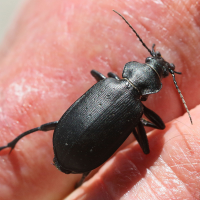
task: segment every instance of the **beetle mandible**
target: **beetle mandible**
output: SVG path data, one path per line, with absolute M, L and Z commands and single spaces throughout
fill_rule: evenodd
M 189 111 L 175 80 L 175 73 L 180 74 L 180 72 L 176 72 L 174 64 L 166 62 L 161 56 L 160 52 L 154 52 L 155 43 L 152 47 L 152 50 L 149 49 L 137 33 L 124 17 L 116 11 L 112 10 L 122 17 L 136 35 L 142 44 L 149 52 L 152 57 L 147 57 L 144 64 L 133 61 L 126 63 L 122 75 L 122 80 L 116 74 L 109 72 L 107 78 L 102 74 L 94 70 L 90 71 L 92 75 L 98 82 L 93 86 L 74 103 L 63 115 L 59 121 L 50 122 L 42 125 L 40 127 L 34 128 L 23 133 L 5 146 L 0 147 L 0 151 L 5 148 L 11 147 L 11 152 L 19 140 L 29 134 L 38 131 L 45 131 L 54 130 L 53 138 L 54 164 L 59 170 L 67 174 L 73 173 L 76 174 L 81 173 L 83 175 L 78 185 L 80 186 L 90 171 L 98 167 L 111 157 L 132 132 L 145 154 L 150 152 L 147 138 L 144 126 L 148 126 L 158 129 L 164 129 L 165 125 L 160 117 L 154 112 L 143 105 L 142 101 L 147 101 L 148 95 L 159 92 L 162 86 L 161 80 L 171 74 L 175 85 L 179 93 L 190 119 L 192 124 L 192 120 Z M 143 113 L 150 121 L 142 118 Z

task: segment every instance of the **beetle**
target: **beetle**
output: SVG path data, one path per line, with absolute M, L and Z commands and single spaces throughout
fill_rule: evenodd
M 182 74 L 175 71 L 175 65 L 164 60 L 161 56 L 160 52 L 155 52 L 155 45 L 154 43 L 151 50 L 149 49 L 135 30 L 121 14 L 113 10 L 125 21 L 136 35 L 142 44 L 149 52 L 152 57 L 147 57 L 144 64 L 133 61 L 126 63 L 124 67 L 121 80 L 115 73 L 108 72 L 108 78 L 96 70 L 92 70 L 91 75 L 98 81 L 91 88 L 76 101 L 71 106 L 63 115 L 59 121 L 50 122 L 22 133 L 7 145 L 0 147 L 0 150 L 10 147 L 12 151 L 19 140 L 29 134 L 38 131 L 45 131 L 54 130 L 53 139 L 53 143 L 54 157 L 53 161 L 55 166 L 62 172 L 69 174 L 71 173 L 76 174 L 80 173 L 83 174 L 78 186 L 82 184 L 86 176 L 94 169 L 98 167 L 111 157 L 114 153 L 122 144 L 131 133 L 133 133 L 140 146 L 145 154 L 150 153 L 148 141 L 144 127 L 147 126 L 159 129 L 164 129 L 165 125 L 161 118 L 154 112 L 141 103 L 148 99 L 148 95 L 156 93 L 160 91 L 162 87 L 161 80 L 171 74 L 175 85 L 179 93 L 192 124 L 192 119 L 184 99 L 175 79 L 175 74 Z M 143 113 L 148 120 L 143 118 Z

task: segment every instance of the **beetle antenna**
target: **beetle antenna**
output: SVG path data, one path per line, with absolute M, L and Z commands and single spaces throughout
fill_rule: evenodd
M 185 108 L 189 116 L 191 123 L 192 124 L 193 124 L 191 116 L 185 101 L 183 96 L 179 88 L 175 79 L 175 75 L 173 70 L 170 70 L 170 72 L 172 75 L 174 84 L 175 84 L 176 89 L 177 89 L 179 94 L 181 98 Z
M 146 45 L 135 30 L 129 23 L 121 14 L 114 10 L 113 9 L 114 12 L 118 14 L 118 15 L 122 17 L 122 18 L 128 25 L 136 35 L 137 36 L 139 40 L 146 49 L 148 50 L 152 57 L 154 57 L 154 54 L 152 52 Z
M 183 73 L 179 72 L 173 71 L 174 73 L 182 75 L 181 74 Z
M 153 44 L 152 47 L 152 51 L 151 51 L 153 56 L 155 56 L 155 44 Z

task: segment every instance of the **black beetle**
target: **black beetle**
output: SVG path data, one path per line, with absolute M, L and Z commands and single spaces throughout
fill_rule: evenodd
M 110 158 L 132 132 L 145 154 L 150 152 L 147 138 L 144 126 L 148 126 L 158 129 L 164 129 L 165 126 L 161 118 L 155 113 L 143 105 L 142 101 L 147 101 L 148 95 L 159 92 L 162 86 L 161 79 L 166 77 L 171 73 L 173 77 L 174 83 L 180 95 L 192 123 L 192 120 L 185 102 L 176 82 L 174 73 L 180 74 L 182 73 L 174 71 L 176 66 L 167 62 L 162 58 L 160 53 L 154 50 L 155 45 L 152 46 L 152 51 L 148 48 L 137 33 L 122 15 L 114 11 L 121 16 L 133 31 L 147 50 L 148 50 L 152 57 L 147 57 L 144 64 L 133 61 L 125 64 L 121 80 L 117 75 L 111 72 L 107 74 L 109 78 L 94 70 L 90 71 L 92 75 L 98 82 L 77 100 L 64 114 L 59 121 L 47 123 L 23 133 L 5 146 L 0 147 L 0 150 L 10 147 L 12 151 L 19 140 L 23 137 L 31 133 L 38 131 L 45 131 L 54 130 L 53 140 L 54 158 L 54 165 L 61 171 L 67 174 L 74 173 L 74 174 L 81 173 L 83 174 L 82 178 L 79 183 L 80 186 L 90 171 L 98 167 Z M 142 118 L 143 113 L 151 122 Z

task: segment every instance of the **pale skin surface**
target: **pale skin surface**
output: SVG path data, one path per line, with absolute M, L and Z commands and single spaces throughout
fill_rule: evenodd
M 16 146 L 15 150 L 8 156 L 8 149 L 0 152 L 0 192 L 2 200 L 13 199 L 46 199 L 50 200 L 61 199 L 72 193 L 67 199 L 91 200 L 122 199 L 200 199 L 200 139 L 199 135 L 200 107 L 196 106 L 200 103 L 200 63 L 199 54 L 200 26 L 199 5 L 200 1 L 114 1 L 108 1 L 48 0 L 33 1 L 29 0 L 22 10 L 14 25 L 2 45 L 0 55 L 0 146 L 4 145 L 22 132 L 48 122 L 58 120 L 69 106 L 96 82 L 90 75 L 90 69 L 95 69 L 106 75 L 110 70 L 121 76 L 124 64 L 132 60 L 143 62 L 149 54 L 122 19 L 111 10 L 114 9 L 122 13 L 138 32 L 149 48 L 153 43 L 157 43 L 157 48 L 166 60 L 175 64 L 177 70 L 184 74 L 175 76 L 190 110 L 195 125 L 191 126 L 187 114 L 178 119 L 185 111 L 171 77 L 166 78 L 163 82 L 163 89 L 157 94 L 151 95 L 146 103 L 147 106 L 161 116 L 167 128 L 163 131 L 154 130 L 149 136 L 151 154 L 144 155 L 137 142 L 133 142 L 133 137 L 129 138 L 118 153 L 108 162 L 88 181 L 79 188 L 73 192 L 74 186 L 80 179 L 80 175 L 66 175 L 60 172 L 51 164 L 53 159 L 52 140 L 52 132 L 46 133 L 38 132 L 24 138 Z

